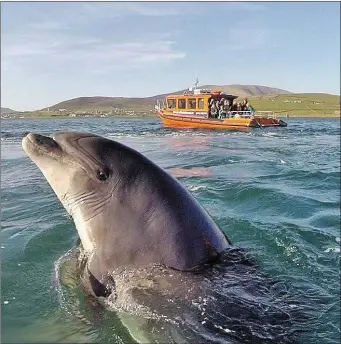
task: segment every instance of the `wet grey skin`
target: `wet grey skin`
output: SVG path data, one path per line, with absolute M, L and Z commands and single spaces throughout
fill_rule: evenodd
M 182 271 L 190 271 L 218 259 L 220 255 L 231 243 L 191 194 L 173 177 L 140 153 L 118 142 L 88 133 L 72 132 L 58 132 L 51 137 L 30 133 L 23 137 L 22 144 L 24 150 L 30 158 L 39 168 L 69 214 L 73 217 L 87 260 L 86 272 L 96 295 L 105 296 L 108 282 L 111 272 L 127 268 L 136 268 L 156 264 Z

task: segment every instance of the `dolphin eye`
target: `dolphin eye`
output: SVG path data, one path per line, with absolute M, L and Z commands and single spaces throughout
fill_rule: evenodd
M 96 176 L 98 180 L 103 181 L 107 180 L 109 177 L 109 171 L 107 170 L 100 170 L 96 172 L 98 173 L 97 174 Z

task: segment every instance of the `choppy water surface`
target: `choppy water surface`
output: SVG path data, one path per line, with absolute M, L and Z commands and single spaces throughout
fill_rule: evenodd
M 71 288 L 75 294 L 65 301 L 55 278 L 58 260 L 76 244 L 77 236 L 74 226 L 38 169 L 21 150 L 21 138 L 25 132 L 51 133 L 58 130 L 88 131 L 118 140 L 142 152 L 148 157 L 177 176 L 214 218 L 234 244 L 242 247 L 259 261 L 262 271 L 284 282 L 310 303 L 309 315 L 314 319 L 299 338 L 300 343 L 340 343 L 340 121 L 336 119 L 288 119 L 288 128 L 257 129 L 246 132 L 200 131 L 163 129 L 157 118 L 137 119 L 120 118 L 106 119 L 62 119 L 1 121 L 1 197 L 2 205 L 1 250 L 2 267 L 1 298 L 2 342 L 130 342 L 131 338 L 114 313 L 104 314 L 99 322 L 85 308 L 82 296 L 72 272 L 64 272 L 65 289 Z M 76 310 L 77 316 L 70 309 Z

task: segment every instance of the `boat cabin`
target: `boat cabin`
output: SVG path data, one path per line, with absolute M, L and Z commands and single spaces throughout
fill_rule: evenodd
M 207 115 L 211 99 L 214 99 L 215 101 L 219 101 L 223 98 L 228 100 L 230 107 L 233 103 L 234 98 L 235 99 L 239 97 L 231 94 L 227 94 L 217 90 L 212 91 L 208 89 L 194 89 L 190 88 L 181 95 L 170 95 L 166 97 L 165 109 L 176 113 L 189 114 L 203 114 Z

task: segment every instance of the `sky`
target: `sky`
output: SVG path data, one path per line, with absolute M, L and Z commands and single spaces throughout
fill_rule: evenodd
M 340 95 L 340 2 L 5 2 L 1 2 L 1 106 L 21 111 L 40 109 L 68 99 L 84 96 L 146 97 L 178 90 L 192 86 L 198 76 L 201 85 L 210 84 L 228 85 L 233 84 L 261 85 L 285 89 L 292 92 L 320 92 Z

